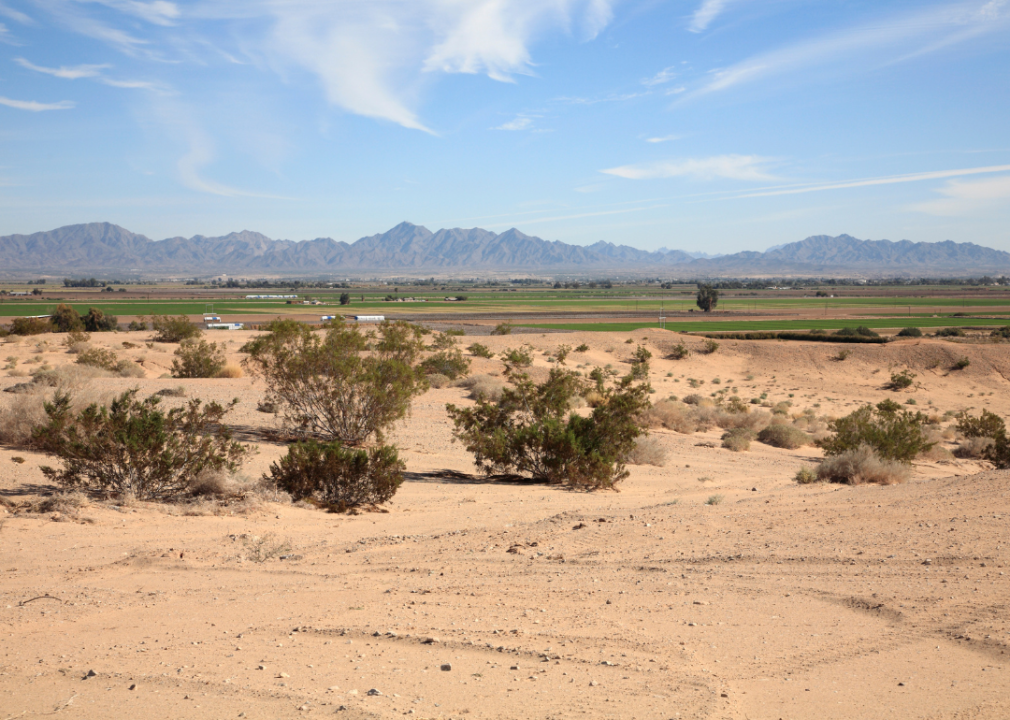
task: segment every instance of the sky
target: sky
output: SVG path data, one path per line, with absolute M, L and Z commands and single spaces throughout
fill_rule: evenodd
M 973 242 L 1010 251 L 1010 0 L 839 0 L 96 0 L 0 0 L 0 235 L 33 232 L 81 222 L 108 221 L 155 239 L 255 229 L 273 238 L 354 240 L 408 221 L 429 227 L 482 227 L 500 233 L 512 227 L 546 239 L 586 245 L 600 240 L 647 249 L 664 247 L 712 253 L 758 250 L 820 234 L 896 240 Z

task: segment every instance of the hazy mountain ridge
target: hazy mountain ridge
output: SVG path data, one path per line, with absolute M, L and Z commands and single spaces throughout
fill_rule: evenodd
M 324 237 L 305 241 L 278 240 L 247 230 L 218 237 L 177 237 L 156 241 L 106 222 L 66 226 L 47 232 L 0 237 L 0 269 L 6 273 L 133 273 L 166 275 L 251 274 L 332 274 L 370 272 L 418 272 L 541 271 L 610 274 L 643 270 L 673 277 L 866 274 L 894 276 L 992 274 L 1010 272 L 1010 254 L 970 243 L 861 240 L 844 234 L 836 237 L 818 235 L 763 251 L 748 251 L 712 257 L 666 248 L 653 252 L 602 241 L 584 247 L 529 236 L 514 228 L 500 234 L 479 228 L 431 230 L 404 222 L 386 232 L 359 239 L 351 244 Z

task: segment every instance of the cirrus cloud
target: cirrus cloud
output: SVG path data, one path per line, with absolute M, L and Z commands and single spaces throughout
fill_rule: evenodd
M 35 101 L 27 101 L 11 99 L 6 97 L 0 96 L 0 104 L 11 108 L 33 112 L 40 112 L 44 111 L 72 109 L 76 105 L 71 101 L 61 101 L 54 103 L 43 103 Z
M 664 179 L 678 177 L 691 177 L 704 180 L 723 179 L 754 181 L 766 181 L 774 178 L 761 167 L 771 162 L 768 158 L 744 155 L 721 155 L 711 157 L 657 161 L 623 166 L 602 170 L 603 173 L 627 179 L 639 180 L 648 179 Z

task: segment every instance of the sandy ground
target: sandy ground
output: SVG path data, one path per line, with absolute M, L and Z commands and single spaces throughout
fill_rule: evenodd
M 73 718 L 281 718 L 337 715 L 344 718 L 663 718 L 789 719 L 922 718 L 959 720 L 1010 717 L 1007 537 L 1010 477 L 967 459 L 918 464 L 912 482 L 897 486 L 797 486 L 790 478 L 821 455 L 817 449 L 781 450 L 754 443 L 748 453 L 719 448 L 720 431 L 690 435 L 653 431 L 669 455 L 664 467 L 634 466 L 619 492 L 578 493 L 547 486 L 485 482 L 472 474 L 471 459 L 452 438 L 443 405 L 469 402 L 461 388 L 445 388 L 422 395 L 392 435 L 408 465 L 408 479 L 385 512 L 343 516 L 276 502 L 234 507 L 89 504 L 80 516 L 0 513 L 0 720 L 57 715 Z M 761 395 L 837 417 L 870 400 L 913 398 L 928 413 L 984 407 L 1009 415 L 1010 346 L 915 340 L 880 346 L 853 346 L 846 361 L 831 360 L 839 346 L 780 342 L 724 342 L 718 352 L 673 362 L 657 358 L 680 337 L 649 331 L 479 339 L 497 350 L 528 341 L 540 350 L 586 342 L 591 351 L 571 354 L 569 366 L 622 364 L 640 341 L 653 351 L 654 398 L 735 387 L 742 398 Z M 93 380 L 88 393 L 185 386 L 190 397 L 240 401 L 231 420 L 259 449 L 241 472 L 255 479 L 284 448 L 261 440 L 275 419 L 255 409 L 264 387 L 250 379 L 165 380 L 174 346 L 147 343 L 143 332 L 94 338 L 141 363 L 147 378 Z M 38 468 L 47 458 L 0 446 L 0 495 L 18 503 L 52 490 Z M 18 358 L 14 371 L 74 361 L 54 336 L 0 345 L 0 356 Z M 897 395 L 881 388 L 893 369 L 917 372 L 917 387 Z M 248 333 L 220 334 L 234 360 Z M 479 360 L 473 372 L 501 372 L 499 362 Z M 961 356 L 972 361 L 962 372 L 947 369 Z M 3 376 L 0 388 L 25 380 Z

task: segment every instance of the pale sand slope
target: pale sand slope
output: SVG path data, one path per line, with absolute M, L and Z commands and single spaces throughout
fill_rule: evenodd
M 470 473 L 471 460 L 451 438 L 443 403 L 466 403 L 463 389 L 448 388 L 424 394 L 393 434 L 412 473 L 387 512 L 344 517 L 272 502 L 247 514 L 189 516 L 145 506 L 121 509 L 97 503 L 81 511 L 95 523 L 53 522 L 48 515 L 3 515 L 0 537 L 0 720 L 57 713 L 72 718 L 274 718 L 336 715 L 340 717 L 635 718 L 1009 718 L 1006 538 L 1009 477 L 964 460 L 918 464 L 913 482 L 891 487 L 795 486 L 790 477 L 820 455 L 814 447 L 789 452 L 754 443 L 749 453 L 719 449 L 719 431 L 696 435 L 654 432 L 670 453 L 665 468 L 633 467 L 620 492 L 574 493 L 552 487 L 490 483 L 438 475 L 441 469 Z M 773 403 L 793 393 L 796 411 L 820 402 L 819 412 L 840 414 L 865 401 L 911 397 L 940 411 L 985 406 L 1007 416 L 1008 346 L 962 346 L 926 341 L 855 348 L 843 363 L 829 360 L 838 347 L 790 343 L 725 343 L 715 355 L 653 363 L 654 398 L 688 393 L 687 377 L 732 384 L 745 399 L 766 392 Z M 273 420 L 254 409 L 264 387 L 249 380 L 156 380 L 171 362 L 171 347 L 143 348 L 148 380 L 101 380 L 111 390 L 140 385 L 146 392 L 183 383 L 194 397 L 242 401 L 232 421 L 255 431 Z M 590 353 L 572 355 L 568 365 L 617 363 L 634 349 L 623 334 L 582 334 L 478 339 L 498 349 L 529 341 L 542 349 L 588 342 Z M 41 456 L 0 447 L 0 492 L 17 501 L 42 489 Z M 917 371 L 923 388 L 899 395 L 880 389 L 892 367 Z M 296 557 L 251 562 L 250 538 L 269 535 Z M 265 443 L 243 471 L 253 478 L 284 448 Z M 654 353 L 680 339 L 658 331 L 640 331 Z M 964 372 L 946 370 L 961 355 L 973 361 Z M 474 371 L 501 371 L 499 362 L 480 361 Z M 44 355 L 54 365 L 73 357 L 54 351 Z M 227 335 L 234 352 L 248 336 Z M 30 353 L 25 342 L 3 354 Z M 703 504 L 714 493 L 724 496 L 719 505 Z

